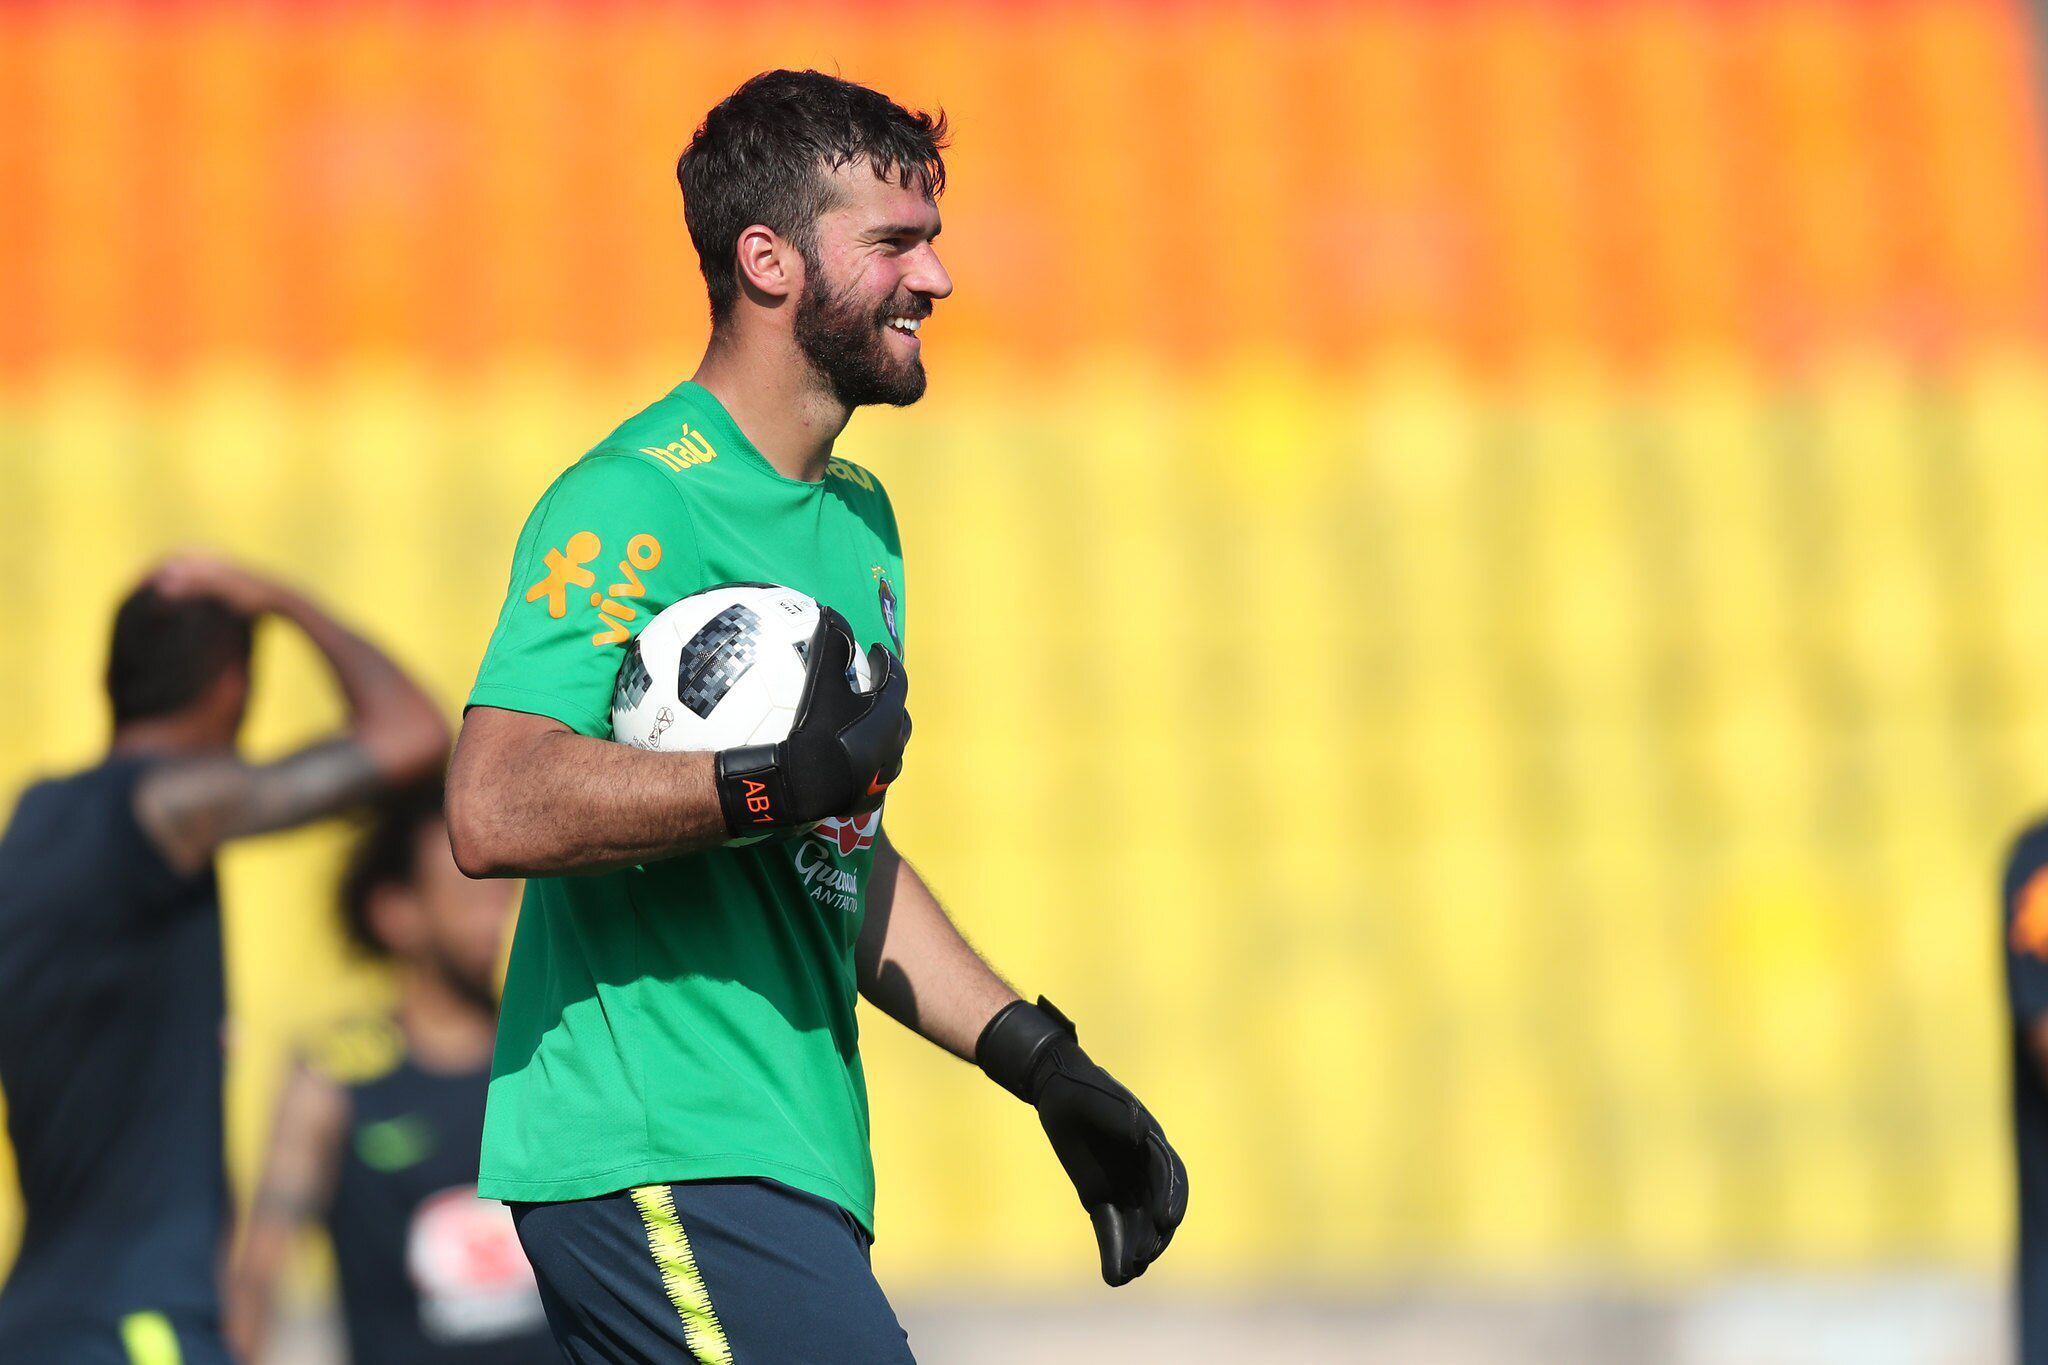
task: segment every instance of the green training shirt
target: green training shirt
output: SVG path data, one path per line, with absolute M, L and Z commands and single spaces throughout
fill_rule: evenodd
M 828 823 L 805 837 L 705 852 L 600 875 L 529 879 L 518 918 L 497 1039 L 481 1155 L 480 1193 L 508 1201 L 572 1201 L 646 1184 L 721 1177 L 768 1176 L 841 1205 L 872 1232 L 873 1180 L 865 1084 L 857 1050 L 854 953 L 881 814 Z M 707 391 L 687 382 L 627 422 L 555 480 L 528 518 L 515 550 L 507 597 L 467 703 L 550 716 L 584 735 L 610 738 L 610 702 L 624 642 L 673 600 L 731 581 L 773 582 L 801 590 L 846 615 L 863 649 L 878 642 L 901 654 L 903 579 L 899 536 L 886 492 L 867 470 L 835 458 L 815 485 L 779 475 Z

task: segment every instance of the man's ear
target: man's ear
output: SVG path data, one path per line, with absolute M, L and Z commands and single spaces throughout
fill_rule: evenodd
M 736 258 L 740 281 L 744 289 L 768 302 L 794 297 L 801 291 L 803 280 L 803 263 L 801 255 L 791 243 L 766 226 L 757 224 L 744 229 L 739 236 L 736 249 Z

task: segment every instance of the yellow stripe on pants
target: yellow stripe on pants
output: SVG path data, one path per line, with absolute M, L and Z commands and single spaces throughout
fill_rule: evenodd
M 131 1365 L 182 1365 L 182 1352 L 171 1324 L 161 1312 L 147 1311 L 126 1315 L 120 1321 L 120 1334 Z
M 634 1188 L 630 1193 L 643 1221 L 649 1243 L 667 1293 L 682 1320 L 686 1345 L 702 1365 L 732 1365 L 733 1356 L 723 1328 L 719 1322 L 667 1184 Z

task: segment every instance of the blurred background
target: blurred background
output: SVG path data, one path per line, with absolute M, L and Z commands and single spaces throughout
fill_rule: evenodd
M 1995 875 L 2009 835 L 2048 800 L 2048 261 L 2034 14 L 2017 0 L 1533 0 L 1333 4 L 306 4 L 7 4 L 0 19 L 0 785 L 91 758 L 106 736 L 99 677 L 111 604 L 165 550 L 218 545 L 318 590 L 458 704 L 482 655 L 522 517 L 555 471 L 694 367 L 707 323 L 671 166 L 704 109 L 758 69 L 818 65 L 954 119 L 943 253 L 959 287 L 929 327 L 927 400 L 857 416 L 841 448 L 889 483 L 906 534 L 918 742 L 890 824 L 976 940 L 1028 993 L 1050 993 L 1164 1121 L 1192 1169 L 1192 1212 L 1171 1256 L 1131 1290 L 1101 1289 L 1085 1222 L 1029 1115 L 965 1067 L 867 1016 L 879 1184 L 877 1265 L 926 1360 L 1941 1361 L 1997 1358 L 2013 1217 Z M 331 895 L 339 830 L 246 847 L 228 862 L 234 1168 L 246 1187 L 293 1040 L 387 989 L 343 951 Z M 260 647 L 254 739 L 277 751 L 339 715 L 308 653 L 280 630 Z M 327 1361 L 322 1250 L 307 1246 L 289 1363 Z M 0 1246 L 13 1241 L 12 1179 L 0 1177 Z

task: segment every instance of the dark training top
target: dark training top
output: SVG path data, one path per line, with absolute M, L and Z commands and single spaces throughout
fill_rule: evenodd
M 175 871 L 147 839 L 133 811 L 133 792 L 148 760 L 115 757 L 94 770 L 33 785 L 24 793 L 0 842 L 0 1074 L 27 1216 L 18 1260 L 0 1295 L 0 1359 L 8 1358 L 10 1334 L 57 1322 L 103 1320 L 143 1311 L 210 1319 L 218 1314 L 216 1278 L 229 1206 L 223 1159 L 224 986 L 218 890 L 212 867 L 190 877 Z
M 2027 1029 L 2048 1014 L 2048 874 L 2048 822 L 2033 827 L 2018 839 L 2007 866 L 2003 890 L 2005 957 L 2010 1005 L 2014 1139 L 2019 1191 L 2019 1359 L 2022 1365 L 2048 1365 L 2048 1083 L 2044 1083 L 2042 1063 L 2029 1051 Z
M 362 1365 L 539 1365 L 563 1358 L 548 1330 L 535 1281 L 504 1205 L 477 1197 L 476 1182 L 489 1072 L 488 1063 L 460 1072 L 431 1071 L 419 1064 L 394 1021 L 370 1020 L 337 1027 L 308 1050 L 307 1063 L 345 1091 L 349 1113 L 327 1225 L 332 1239 L 351 1357 Z

